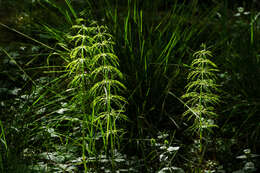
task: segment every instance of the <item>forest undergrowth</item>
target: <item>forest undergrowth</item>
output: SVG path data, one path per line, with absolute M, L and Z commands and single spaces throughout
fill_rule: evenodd
M 259 3 L 252 1 L 243 3 L 223 1 L 193 1 L 83 0 L 78 1 L 74 0 L 23 0 L 23 4 L 12 1 L 0 1 L 0 10 L 5 8 L 6 14 L 0 13 L 0 99 L 0 173 L 29 173 L 48 172 L 52 173 L 105 172 L 153 172 L 164 173 L 171 172 L 182 173 L 186 172 L 197 173 L 251 173 L 259 171 L 260 93 L 260 45 L 259 38 L 260 18 Z

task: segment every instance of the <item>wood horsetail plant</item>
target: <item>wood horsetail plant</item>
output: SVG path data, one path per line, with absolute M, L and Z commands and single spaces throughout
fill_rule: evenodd
M 78 19 L 78 24 L 73 26 L 72 27 L 72 31 L 68 36 L 69 39 L 72 46 L 69 50 L 69 61 L 67 65 L 68 72 L 71 78 L 72 78 L 69 83 L 69 87 L 75 89 L 76 93 L 73 98 L 74 102 L 80 103 L 81 107 L 81 111 L 83 116 L 82 129 L 83 140 L 82 144 L 83 152 L 83 162 L 86 171 L 86 160 L 85 153 L 91 155 L 95 154 L 97 146 L 95 142 L 97 138 L 101 138 L 103 142 L 103 148 L 106 153 L 110 152 L 113 159 L 113 152 L 116 147 L 119 146 L 117 142 L 119 138 L 121 130 L 118 130 L 117 121 L 128 118 L 123 114 L 125 105 L 127 103 L 126 99 L 118 94 L 127 88 L 118 80 L 123 78 L 122 73 L 118 70 L 119 60 L 113 50 L 113 46 L 112 35 L 108 34 L 107 27 L 98 25 L 95 21 L 86 26 L 84 19 Z
M 191 64 L 191 70 L 187 77 L 188 83 L 186 86 L 186 93 L 181 97 L 187 100 L 185 104 L 188 109 L 184 112 L 183 116 L 189 116 L 188 120 L 193 119 L 193 124 L 190 128 L 192 131 L 197 133 L 199 137 L 199 141 L 200 149 L 199 153 L 201 154 L 201 160 L 203 157 L 202 150 L 208 136 L 208 132 L 212 131 L 211 128 L 217 126 L 214 124 L 214 120 L 217 116 L 214 110 L 214 106 L 220 102 L 220 97 L 215 92 L 219 91 L 218 86 L 216 82 L 217 77 L 215 73 L 218 72 L 217 66 L 212 61 L 207 58 L 212 56 L 211 51 L 207 50 L 205 45 L 202 44 L 203 49 L 194 53 L 194 59 Z

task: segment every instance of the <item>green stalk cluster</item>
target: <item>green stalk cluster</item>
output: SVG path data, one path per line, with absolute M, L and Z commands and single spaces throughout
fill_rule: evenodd
M 68 37 L 72 46 L 69 53 L 70 61 L 67 65 L 67 68 L 71 77 L 69 87 L 77 91 L 73 98 L 74 102 L 77 101 L 81 106 L 81 111 L 83 115 L 83 127 L 82 131 L 83 137 L 83 155 L 86 150 L 90 153 L 95 153 L 95 141 L 98 136 L 102 136 L 103 148 L 107 153 L 110 146 L 112 153 L 116 146 L 120 131 L 117 127 L 117 121 L 128 118 L 123 114 L 125 105 L 127 102 L 125 98 L 119 95 L 120 92 L 126 89 L 126 88 L 119 80 L 123 78 L 123 74 L 118 70 L 119 60 L 115 54 L 113 48 L 114 43 L 112 40 L 112 35 L 109 34 L 106 26 L 101 26 L 94 22 L 86 26 L 85 24 L 81 24 L 84 20 L 79 19 L 77 24 L 72 27 L 73 32 Z

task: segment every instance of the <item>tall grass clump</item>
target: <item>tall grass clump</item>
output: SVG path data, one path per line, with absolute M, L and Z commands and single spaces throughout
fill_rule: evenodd
M 121 71 L 125 73 L 127 79 L 126 84 L 129 91 L 129 119 L 135 124 L 131 124 L 129 131 L 131 136 L 139 135 L 142 136 L 150 132 L 156 134 L 162 121 L 168 121 L 168 116 L 163 116 L 169 112 L 174 111 L 171 106 L 169 109 L 166 102 L 172 102 L 167 99 L 167 92 L 170 88 L 175 87 L 177 79 L 180 75 L 180 71 L 182 67 L 182 63 L 186 61 L 190 56 L 190 51 L 191 47 L 195 47 L 200 44 L 198 38 L 204 31 L 207 26 L 203 23 L 208 23 L 213 16 L 217 8 L 212 10 L 206 9 L 201 13 L 197 14 L 195 10 L 199 8 L 198 1 L 193 1 L 188 5 L 182 2 L 172 1 L 154 1 L 151 3 L 148 1 L 137 1 L 133 0 L 123 1 L 114 1 L 98 0 L 100 1 L 87 0 L 91 4 L 97 4 L 90 7 L 95 15 L 99 17 L 98 20 L 104 20 L 110 28 L 114 29 L 113 31 L 116 42 L 116 49 L 121 58 Z M 101 5 L 105 4 L 106 8 Z
M 183 74 L 179 72 L 183 69 L 183 63 L 190 60 L 190 50 L 200 45 L 202 40 L 197 39 L 204 34 L 206 27 L 205 23 L 209 23 L 218 7 L 202 10 L 198 13 L 200 7 L 197 0 L 187 3 L 176 1 L 145 1 L 127 0 L 129 1 L 86 0 L 91 4 L 90 8 L 95 16 L 96 20 L 103 21 L 111 28 L 116 42 L 115 49 L 120 57 L 121 63 L 120 68 L 126 77 L 126 85 L 128 89 L 129 103 L 127 107 L 127 112 L 129 120 L 127 127 L 126 152 L 130 154 L 137 151 L 139 159 L 146 158 L 147 154 L 157 152 L 147 146 L 146 139 L 155 137 L 158 131 L 167 131 L 171 135 L 175 129 L 181 130 L 181 120 L 178 115 L 183 106 L 177 101 L 168 97 L 168 91 L 174 88 L 176 94 L 182 92 L 182 86 L 184 85 Z M 147 166 L 151 158 L 147 158 L 143 167 L 149 170 L 151 166 Z
M 203 49 L 194 53 L 194 59 L 191 64 L 191 70 L 188 75 L 188 83 L 186 86 L 186 91 L 182 98 L 186 100 L 185 105 L 187 107 L 187 111 L 184 112 L 183 115 L 188 117 L 187 119 L 192 121 L 192 124 L 189 129 L 195 133 L 195 137 L 197 138 L 199 147 L 197 152 L 199 159 L 199 164 L 201 167 L 207 147 L 208 143 L 210 140 L 210 132 L 213 133 L 213 128 L 218 126 L 215 123 L 218 116 L 215 110 L 215 106 L 220 103 L 220 98 L 218 94 L 219 86 L 216 82 L 217 78 L 216 73 L 219 71 L 215 63 L 214 63 L 208 58 L 212 56 L 211 51 L 207 50 L 205 45 L 203 43 Z

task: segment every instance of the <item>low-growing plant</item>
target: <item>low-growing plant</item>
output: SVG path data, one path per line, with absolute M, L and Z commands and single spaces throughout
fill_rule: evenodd
M 180 148 L 181 147 L 175 144 L 173 144 L 173 139 L 169 140 L 166 140 L 169 138 L 169 134 L 165 133 L 159 132 L 157 137 L 156 140 L 151 140 L 152 144 L 156 147 L 158 158 L 159 156 L 158 162 L 159 160 L 159 169 L 158 173 L 163 173 L 167 172 L 172 173 L 170 172 L 182 173 L 184 172 L 182 168 L 176 167 L 176 165 L 174 165 L 174 159 L 177 153 Z
M 259 162 L 256 162 L 256 158 L 260 156 L 260 155 L 255 154 L 251 153 L 251 150 L 249 149 L 245 149 L 243 150 L 244 154 L 236 157 L 236 159 L 242 160 L 243 161 L 243 165 L 242 169 L 239 170 L 232 173 L 250 173 L 254 172 L 258 170 L 256 164 Z

